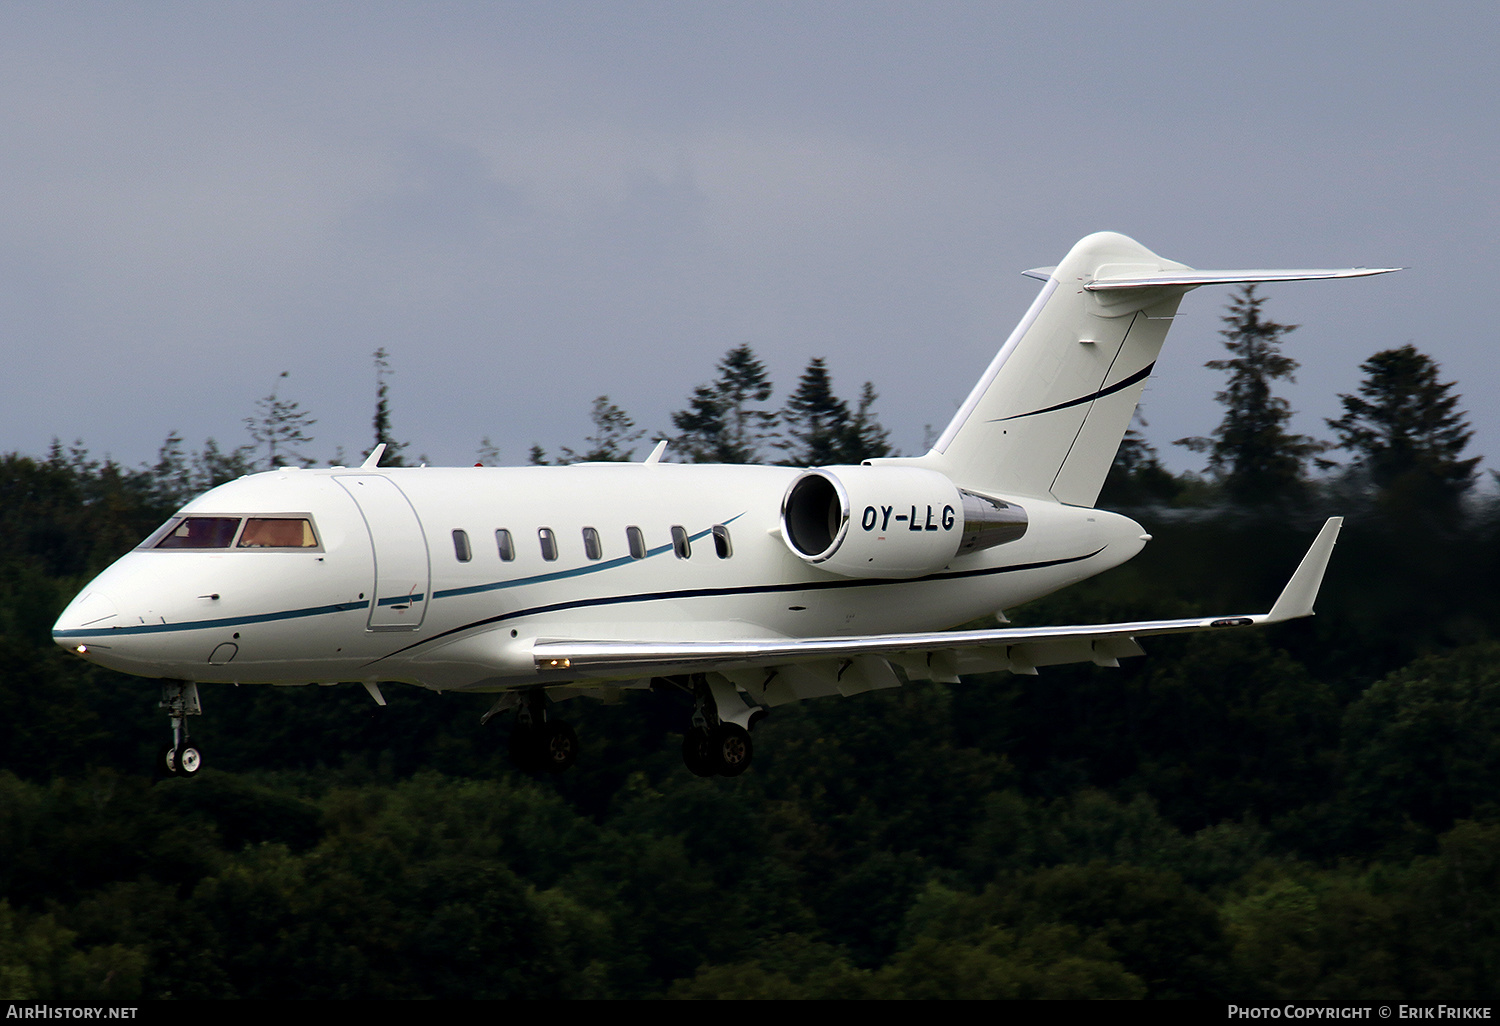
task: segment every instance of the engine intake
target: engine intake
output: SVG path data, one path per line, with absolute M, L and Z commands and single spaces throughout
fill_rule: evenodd
M 782 534 L 789 548 L 806 562 L 849 577 L 915 578 L 939 571 L 954 559 L 1023 537 L 1029 524 L 1023 507 L 959 489 L 944 474 L 919 468 L 852 466 L 809 471 L 794 480 L 784 497 L 781 516 Z

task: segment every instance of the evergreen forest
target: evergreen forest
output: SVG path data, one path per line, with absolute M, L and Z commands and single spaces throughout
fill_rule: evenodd
M 151 772 L 169 731 L 155 684 L 95 668 L 53 646 L 48 629 L 78 589 L 202 488 L 279 460 L 311 462 L 313 418 L 274 391 L 246 421 L 251 444 L 187 452 L 174 434 L 156 464 L 130 469 L 59 443 L 47 455 L 0 455 L 0 998 L 122 1002 L 169 998 L 1074 998 L 1494 1002 L 1500 991 L 1500 508 L 1482 482 L 1456 388 L 1413 346 L 1375 353 L 1322 440 L 1294 434 L 1276 387 L 1296 366 L 1278 347 L 1292 327 L 1271 322 L 1252 288 L 1237 294 L 1225 317 L 1223 424 L 1182 444 L 1206 458 L 1202 474 L 1171 474 L 1139 429 L 1127 434 L 1099 505 L 1134 516 L 1155 538 L 1133 562 L 1008 614 L 1014 624 L 1081 623 L 1266 610 L 1326 515 L 1347 517 L 1314 617 L 1265 630 L 1160 637 L 1118 669 L 1068 666 L 781 706 L 755 728 L 756 764 L 739 778 L 695 778 L 679 759 L 689 701 L 670 689 L 569 703 L 583 755 L 567 774 L 525 774 L 507 760 L 507 724 L 478 722 L 491 700 L 389 685 L 382 709 L 358 685 L 288 688 L 206 685 L 195 733 L 210 762 L 194 779 Z M 711 462 L 835 463 L 892 452 L 869 383 L 854 402 L 838 398 L 825 361 L 816 358 L 782 402 L 749 346 L 733 348 L 672 418 L 675 458 Z M 646 432 L 604 395 L 593 403 L 593 436 L 534 462 L 642 458 Z M 375 439 L 398 459 L 389 400 L 390 356 L 377 352 Z

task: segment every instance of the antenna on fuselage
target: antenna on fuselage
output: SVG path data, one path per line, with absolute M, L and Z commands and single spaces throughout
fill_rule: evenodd
M 379 462 L 383 455 L 387 447 L 387 443 L 380 443 L 371 451 L 369 455 L 361 465 L 360 469 L 374 469 L 378 467 Z
M 653 450 L 642 463 L 649 465 L 657 464 L 661 459 L 669 443 L 669 439 L 661 439 L 657 444 Z

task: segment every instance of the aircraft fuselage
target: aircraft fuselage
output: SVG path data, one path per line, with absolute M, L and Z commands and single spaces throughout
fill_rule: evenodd
M 66 609 L 53 634 L 59 642 L 113 669 L 143 676 L 197 681 L 283 684 L 400 681 L 440 690 L 490 691 L 549 682 L 567 675 L 535 666 L 530 645 L 538 638 L 630 639 L 645 636 L 668 640 L 829 636 L 944 629 L 1027 601 L 1126 561 L 1145 544 L 1141 527 L 1119 514 L 1023 498 L 1029 528 L 1014 541 L 958 558 L 921 579 L 859 578 L 831 572 L 798 557 L 784 537 L 781 503 L 789 485 L 806 471 L 788 468 L 637 463 L 514 468 L 285 469 L 242 478 L 204 494 L 177 514 L 228 533 L 163 548 L 163 530 L 104 572 Z M 853 511 L 848 528 L 881 540 L 958 530 L 951 505 L 904 496 Z M 251 532 L 306 519 L 309 535 L 288 540 Z

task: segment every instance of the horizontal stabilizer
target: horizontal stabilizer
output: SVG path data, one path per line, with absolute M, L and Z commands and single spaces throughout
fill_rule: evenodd
M 1209 285 L 1234 284 L 1351 278 L 1390 273 L 1402 268 L 1348 268 L 1344 269 L 1241 270 L 1206 271 L 1202 270 L 1170 271 L 1120 277 L 1101 277 L 1084 285 L 1085 290 L 1094 292 L 1174 286 L 1192 288 Z

